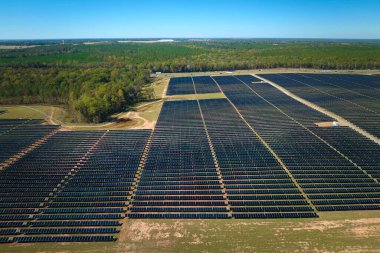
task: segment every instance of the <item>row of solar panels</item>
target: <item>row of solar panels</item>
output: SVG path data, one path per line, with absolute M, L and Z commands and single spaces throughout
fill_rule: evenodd
M 219 84 L 228 99 L 165 102 L 151 140 L 137 190 L 130 195 L 143 150 L 151 131 L 119 131 L 61 132 L 52 137 L 42 145 L 0 173 L 0 227 L 16 229 L 17 233 L 14 240 L 1 238 L 5 242 L 26 240 L 21 231 L 29 226 L 46 227 L 58 229 L 68 226 L 75 228 L 118 226 L 125 209 L 132 197 L 131 207 L 126 214 L 129 218 L 267 218 L 317 217 L 307 199 L 320 211 L 344 210 L 379 209 L 379 195 L 380 185 L 375 180 L 379 175 L 379 146 L 348 128 L 323 129 L 315 127 L 314 123 L 334 120 L 291 99 L 271 86 L 251 76 L 226 77 L 211 78 Z M 12 133 L 15 121 L 3 124 L 6 134 Z M 29 242 L 48 240 L 38 236 L 29 238 Z M 198 92 L 196 82 L 191 81 L 193 92 Z M 287 167 L 285 171 L 278 159 Z M 19 190 L 13 190 L 16 183 Z M 270 148 L 264 146 L 263 139 Z M 89 222 L 99 222 L 95 226 Z
M 151 130 L 134 130 L 132 131 L 94 131 L 72 132 L 59 132 L 55 134 L 39 146 L 0 172 L 0 229 L 0 236 L 12 235 L 14 239 L 6 242 L 106 241 L 115 239 L 111 236 L 103 236 L 102 234 L 116 233 L 120 224 L 119 220 L 125 217 L 125 209 L 130 197 L 131 189 L 144 147 L 150 134 Z M 73 235 L 77 234 L 100 234 L 100 236 L 40 236 L 47 234 Z M 12 137 L 18 136 L 15 132 L 8 132 Z
M 41 236 L 37 237 L 31 236 L 25 236 L 23 237 L 0 237 L 0 243 L 26 243 L 47 242 L 98 242 L 115 241 L 116 239 L 115 237 L 111 236 Z
M 300 186 L 318 209 L 323 210 L 318 205 L 331 206 L 323 209 L 335 209 L 339 210 L 339 206 L 345 206 L 345 210 L 366 209 L 359 202 L 355 202 L 357 192 L 379 193 L 380 185 L 375 179 L 380 167 L 378 156 L 380 152 L 380 146 L 346 127 L 334 128 L 320 128 L 315 126 L 315 122 L 333 121 L 334 120 L 292 99 L 267 83 L 255 83 L 255 79 L 248 76 L 238 76 L 239 81 L 233 77 L 219 77 L 215 78 L 228 98 L 238 109 L 242 115 L 249 123 L 268 144 L 279 157 Z M 326 202 L 315 201 L 313 197 L 323 190 L 328 190 L 332 192 L 343 192 L 339 194 L 325 195 Z M 371 195 L 371 209 L 380 209 L 380 199 L 375 195 Z M 365 168 L 365 164 L 371 165 Z M 331 201 L 337 199 L 341 201 Z
M 194 77 L 188 77 L 170 78 L 169 84 L 166 95 L 170 96 L 173 95 L 180 95 L 193 94 L 200 93 L 198 94 L 207 93 L 219 93 L 220 91 L 217 85 L 213 79 L 209 76 L 196 76 Z
M 150 148 L 135 196 L 131 203 L 132 207 L 128 211 L 128 218 L 227 218 L 227 208 L 214 162 L 204 127 L 197 101 L 178 101 L 176 102 L 165 102 L 162 109 L 155 129 L 152 136 Z
M 295 94 L 307 100 L 331 111 L 350 121 L 363 129 L 380 138 L 380 76 L 358 75 L 315 74 L 265 74 L 261 76 L 285 88 Z
M 14 155 L 33 144 L 33 143 L 57 129 L 57 126 L 44 125 L 40 125 L 41 120 L 26 120 L 0 119 L 0 163 L 5 162 L 9 158 Z
M 365 206 L 360 206 L 364 201 L 359 201 L 355 199 L 363 197 L 363 192 L 372 200 L 367 202 L 374 204 L 371 208 L 376 208 L 378 201 L 377 194 L 366 194 L 378 192 L 380 186 L 375 180 L 337 150 L 315 133 L 320 129 L 315 127 L 315 122 L 331 121 L 334 120 L 288 97 L 269 85 L 252 76 L 236 76 L 234 77 L 214 77 L 215 81 L 219 84 L 227 96 L 243 115 L 243 116 L 258 132 L 281 159 L 295 178 L 297 183 L 307 194 L 310 199 L 320 197 L 319 192 L 329 191 L 333 193 L 338 192 L 345 194 L 325 195 L 332 201 L 314 203 L 321 205 L 338 205 L 353 204 L 352 209 L 365 208 Z M 268 155 L 264 156 L 258 152 L 266 152 L 258 140 L 259 145 L 252 147 L 252 141 L 245 143 L 238 143 L 253 134 L 250 129 L 240 137 L 233 131 L 237 128 L 239 133 L 243 130 L 232 123 L 240 122 L 234 117 L 234 110 L 228 110 L 229 104 L 227 100 L 207 100 L 198 102 L 205 119 L 207 133 L 210 138 L 223 175 L 224 167 L 234 170 L 238 173 L 246 173 L 247 169 L 236 171 L 239 166 L 248 167 L 249 171 L 256 167 L 269 167 L 272 174 L 277 161 L 270 160 Z M 281 184 L 281 181 L 276 180 L 262 184 L 254 185 L 257 180 L 250 180 L 246 177 L 245 180 L 223 180 L 222 184 L 227 195 L 236 194 L 257 193 L 256 189 L 271 188 L 289 188 L 292 184 Z M 180 146 L 174 146 L 165 151 L 151 152 L 157 154 L 165 153 L 165 160 L 172 160 L 171 155 L 175 156 L 178 161 L 191 161 L 192 157 L 183 152 L 171 153 L 170 150 L 178 150 Z M 180 136 L 193 131 L 189 126 L 195 122 L 191 120 L 184 122 L 180 121 L 172 122 L 166 119 L 163 125 L 170 131 L 173 126 L 187 129 L 179 132 Z M 195 101 L 187 101 L 182 103 L 193 104 L 193 109 L 186 108 L 181 114 L 191 119 L 197 110 Z M 179 188 L 186 184 L 177 178 L 170 178 L 162 183 L 167 185 L 167 181 Z M 368 148 L 357 152 L 365 160 L 375 162 L 376 156 L 368 157 Z M 217 132 L 212 121 L 208 121 L 206 116 L 208 107 L 217 127 Z M 356 137 L 378 149 L 378 145 L 358 135 Z M 194 169 L 194 166 L 187 164 L 180 164 L 179 169 Z M 159 167 L 166 164 L 158 158 L 155 166 Z M 206 181 L 196 183 L 203 186 L 211 183 Z M 160 200 L 166 197 L 163 192 L 159 192 Z M 140 191 L 143 195 L 153 194 L 151 192 Z M 167 112 L 174 119 L 178 117 L 171 112 Z M 350 131 L 355 134 L 352 130 L 343 127 L 341 131 Z M 167 194 L 181 193 L 171 192 L 169 187 Z M 160 181 L 151 183 L 160 186 Z M 182 105 L 176 105 L 180 111 Z M 340 202 L 334 199 L 345 199 Z M 349 139 L 345 144 L 350 145 Z M 197 148 L 195 144 L 190 148 Z M 282 167 L 277 171 L 283 171 Z M 198 125 L 197 130 L 202 128 Z M 252 155 L 253 149 L 256 154 Z M 178 78 L 176 82 L 181 83 Z M 224 112 L 228 116 L 223 116 Z M 257 147 L 261 145 L 261 149 Z M 190 192 L 182 192 L 186 194 Z
M 231 105 L 224 99 L 214 100 L 165 102 L 152 137 L 152 142 L 136 193 L 127 215 L 130 218 L 225 218 L 234 217 L 238 218 L 259 217 L 265 218 L 272 217 L 315 217 L 316 215 L 276 160 L 263 145 L 249 128 L 238 116 Z M 260 199 L 271 199 L 274 192 L 280 195 L 270 201 L 247 201 L 229 200 L 235 197 L 247 200 L 255 198 Z M 271 176 L 269 179 L 257 178 Z M 240 173 L 246 176 L 239 178 Z M 284 197 L 289 201 L 283 202 Z

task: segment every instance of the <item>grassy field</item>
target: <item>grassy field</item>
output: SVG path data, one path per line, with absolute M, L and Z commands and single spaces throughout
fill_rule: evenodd
M 6 105 L 0 105 L 0 110 L 6 110 L 6 112 L 0 115 L 0 119 L 20 119 L 24 118 L 31 119 L 44 119 L 48 121 L 51 120 L 56 123 L 59 124 L 67 122 L 67 114 L 66 110 L 62 107 L 57 106 L 37 105 L 14 105 L 10 106 Z
M 127 220 L 120 233 L 118 241 L 110 243 L 56 243 L 32 244 L 26 245 L 20 244 L 2 245 L 0 252 L 77 252 L 190 252 L 380 252 L 380 211 L 352 211 L 350 212 L 332 212 L 320 213 L 321 218 L 311 219 L 265 219 L 240 220 L 236 219 L 226 220 Z

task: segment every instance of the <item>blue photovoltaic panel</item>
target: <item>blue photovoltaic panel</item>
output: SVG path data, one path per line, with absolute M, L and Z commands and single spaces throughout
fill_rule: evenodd
M 213 99 L 209 100 L 201 100 L 200 103 L 209 134 L 217 157 L 226 191 L 234 218 L 268 218 L 315 217 L 316 215 L 310 206 L 296 187 L 289 176 L 269 151 L 254 133 L 243 121 L 229 102 L 225 99 Z
M 179 77 L 170 79 L 169 84 L 167 91 L 167 95 L 183 95 L 192 94 L 219 93 L 220 91 L 217 85 L 213 79 L 209 76 L 196 76 L 194 77 Z
M 197 101 L 190 100 L 188 101 L 181 101 L 165 102 L 162 109 L 155 129 L 152 138 L 150 149 L 132 205 L 131 212 L 127 217 L 134 218 L 227 218 L 227 211 L 220 182 L 217 173 L 199 109 Z
M 352 75 L 322 74 L 263 74 L 261 76 L 281 86 L 299 96 L 326 109 L 339 115 L 370 133 L 380 138 L 380 77 L 376 76 Z
M 10 235 L 23 237 L 14 237 L 14 242 L 42 242 L 105 241 L 114 240 L 113 236 L 105 235 L 119 232 L 116 228 L 122 224 L 118 221 L 124 216 L 124 211 L 146 143 L 151 132 L 150 130 L 132 130 L 128 131 L 99 131 L 59 132 L 52 136 L 44 143 L 17 161 L 0 172 L 0 235 Z M 95 234 L 92 236 L 71 236 L 76 234 Z M 51 234 L 59 236 L 44 236 Z
M 220 91 L 217 85 L 213 79 L 209 76 L 195 76 L 197 77 L 193 77 L 193 79 L 195 86 L 196 92 L 197 94 L 210 93 L 216 93 L 220 92 Z
M 3 162 L 34 143 L 45 136 L 52 132 L 58 128 L 57 126 L 44 125 L 40 125 L 40 120 L 0 120 L 0 163 Z
M 195 94 L 193 81 L 191 77 L 180 77 L 176 78 L 172 78 L 170 79 L 167 91 L 167 95 L 169 96 L 174 95 L 178 95 Z
M 320 139 L 313 123 L 332 119 L 303 105 L 266 83 L 248 83 L 244 77 L 217 77 L 216 79 L 225 94 L 237 107 L 244 117 L 256 130 L 280 158 L 318 210 L 342 210 L 375 209 L 380 208 L 380 200 L 377 196 L 380 192 L 380 185 L 348 159 L 337 152 L 338 147 L 334 148 L 333 144 L 328 145 Z M 359 196 L 374 196 L 370 199 L 364 199 Z

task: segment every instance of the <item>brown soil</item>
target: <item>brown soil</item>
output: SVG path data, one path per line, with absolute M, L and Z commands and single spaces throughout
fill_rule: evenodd
M 314 124 L 320 127 L 334 127 L 333 124 L 333 122 L 315 122 Z M 338 122 L 339 126 L 346 126 L 348 125 L 342 122 Z

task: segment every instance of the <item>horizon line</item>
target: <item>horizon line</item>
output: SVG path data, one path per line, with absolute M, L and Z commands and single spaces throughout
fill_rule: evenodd
M 67 38 L 61 37 L 63 38 L 17 38 L 19 39 L 13 38 L 0 38 L 0 41 L 21 41 L 54 40 L 118 40 L 122 39 L 135 40 L 171 39 L 176 40 L 206 39 L 212 40 L 213 39 L 217 40 L 224 39 L 236 40 L 240 39 L 245 40 L 262 40 L 266 39 L 275 40 L 283 39 L 290 40 L 308 40 L 306 39 L 313 40 L 380 40 L 380 38 L 344 38 L 312 37 L 82 37 L 84 38 L 78 37 L 79 38 L 71 37 L 65 37 Z

